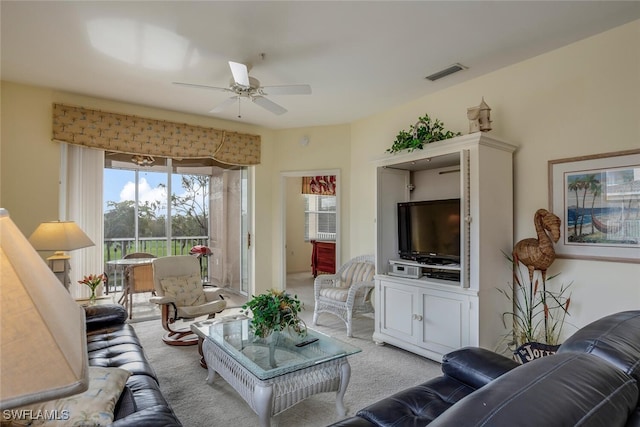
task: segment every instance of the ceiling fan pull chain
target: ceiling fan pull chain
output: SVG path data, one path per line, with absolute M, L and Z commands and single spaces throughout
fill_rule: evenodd
M 238 97 L 238 116 L 236 117 L 241 118 L 242 118 L 240 108 L 241 99 L 242 98 Z

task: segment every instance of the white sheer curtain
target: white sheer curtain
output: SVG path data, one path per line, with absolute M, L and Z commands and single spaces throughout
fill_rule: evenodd
M 95 246 L 78 250 L 71 252 L 70 267 L 70 293 L 75 298 L 87 298 L 91 295 L 88 287 L 77 283 L 84 275 L 93 274 L 99 274 L 104 272 L 103 234 L 103 183 L 104 151 L 63 143 L 61 157 L 62 161 L 61 174 L 61 207 L 64 211 L 61 217 L 76 222 L 95 244 Z M 103 292 L 100 286 L 98 293 Z

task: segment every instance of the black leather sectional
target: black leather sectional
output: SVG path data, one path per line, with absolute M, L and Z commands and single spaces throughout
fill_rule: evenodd
M 639 383 L 640 379 L 640 310 L 616 313 L 598 320 L 579 330 L 564 343 L 556 354 L 521 365 L 508 358 L 481 348 L 464 348 L 446 355 L 443 360 L 442 369 L 444 375 L 417 386 L 402 391 L 358 411 L 355 416 L 332 425 L 360 427 L 385 426 L 401 427 L 416 426 L 442 427 L 479 426 L 558 427 L 575 426 L 614 427 L 640 427 Z
M 128 370 L 132 373 L 127 382 L 126 386 L 117 403 L 114 413 L 114 427 L 132 426 L 139 427 L 149 427 L 178 426 L 182 425 L 160 391 L 155 371 L 147 360 L 140 342 L 132 326 L 126 323 L 127 313 L 123 306 L 113 304 L 85 307 L 86 317 L 89 366 L 116 367 Z

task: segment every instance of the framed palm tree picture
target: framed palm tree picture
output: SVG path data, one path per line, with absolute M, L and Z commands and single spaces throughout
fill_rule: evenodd
M 625 151 L 554 160 L 548 161 L 549 205 L 551 211 L 561 218 L 562 222 L 561 236 L 555 247 L 557 257 L 602 260 L 625 262 L 640 262 L 640 150 Z

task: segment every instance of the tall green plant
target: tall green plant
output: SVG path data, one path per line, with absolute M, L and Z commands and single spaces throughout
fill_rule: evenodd
M 517 347 L 528 342 L 538 342 L 553 345 L 558 345 L 566 318 L 569 314 L 569 309 L 571 301 L 571 295 L 565 295 L 573 282 L 567 285 L 562 284 L 558 291 L 552 291 L 547 288 L 547 284 L 560 274 L 554 275 L 546 278 L 546 282 L 542 283 L 537 277 L 532 283 L 528 275 L 523 273 L 519 265 L 514 265 L 512 255 L 504 254 L 511 264 L 513 271 L 513 283 L 506 289 L 498 289 L 512 304 L 513 310 L 502 314 L 503 323 L 506 328 L 511 320 L 512 332 L 507 338 Z

